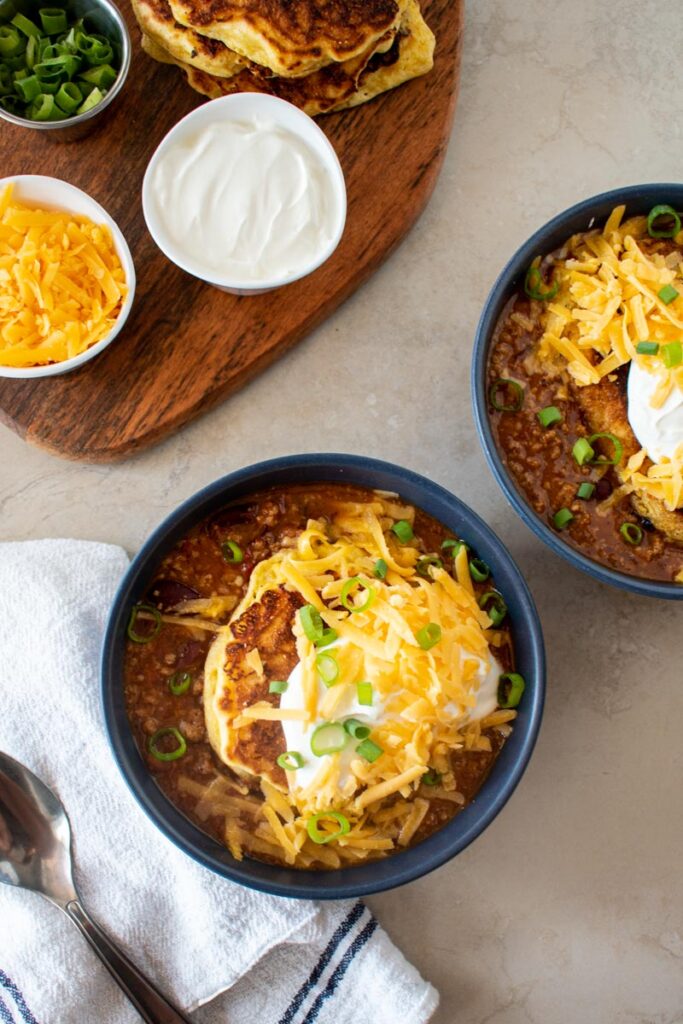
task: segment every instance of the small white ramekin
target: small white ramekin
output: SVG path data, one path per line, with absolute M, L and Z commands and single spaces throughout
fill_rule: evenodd
M 63 374 L 79 367 L 97 355 L 113 341 L 123 327 L 132 307 L 136 281 L 135 269 L 129 248 L 123 235 L 115 222 L 102 206 L 80 189 L 60 179 L 39 175 L 17 175 L 0 179 L 0 192 L 9 184 L 14 184 L 13 197 L 26 204 L 56 210 L 63 210 L 78 216 L 86 217 L 95 223 L 107 225 L 111 231 L 114 247 L 124 270 L 128 292 L 114 327 L 104 338 L 73 358 L 50 364 L 31 367 L 9 367 L 0 365 L 0 377 L 11 378 L 35 378 Z
M 188 273 L 222 290 L 240 295 L 260 294 L 291 283 L 308 275 L 320 267 L 335 251 L 343 234 L 346 217 L 346 190 L 343 172 L 337 156 L 327 137 L 314 120 L 294 105 L 271 95 L 255 93 L 238 93 L 204 103 L 176 124 L 160 143 L 149 162 L 143 182 L 142 195 L 143 212 L 149 231 L 157 245 L 169 260 Z M 231 279 L 227 276 L 207 276 L 206 269 L 199 266 L 181 250 L 169 235 L 156 213 L 151 180 L 158 163 L 171 147 L 210 123 L 214 123 L 218 117 L 233 122 L 255 117 L 267 119 L 275 125 L 295 135 L 317 155 L 326 169 L 336 193 L 338 212 L 338 223 L 331 240 L 304 268 L 277 278 L 265 279 L 247 283 Z

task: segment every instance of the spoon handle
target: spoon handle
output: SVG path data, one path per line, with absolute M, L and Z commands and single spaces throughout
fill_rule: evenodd
M 113 978 L 127 996 L 147 1024 L 192 1024 L 191 1020 L 171 1004 L 138 969 L 93 920 L 89 916 L 78 900 L 71 900 L 65 907 L 66 913 L 78 927 Z

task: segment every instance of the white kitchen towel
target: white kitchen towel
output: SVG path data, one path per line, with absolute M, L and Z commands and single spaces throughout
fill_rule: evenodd
M 438 1003 L 437 993 L 406 961 L 361 902 L 346 901 L 328 905 L 270 897 L 220 879 L 185 856 L 149 822 L 128 791 L 109 750 L 101 715 L 98 672 L 99 650 L 109 605 L 129 559 L 120 547 L 81 541 L 48 540 L 0 544 L 0 749 L 25 764 L 59 794 L 69 814 L 73 831 L 77 886 L 89 911 L 173 1000 L 188 1011 L 212 1002 L 197 1012 L 197 1020 L 207 1024 L 346 1024 L 369 1018 L 377 1024 L 425 1024 Z M 66 916 L 41 897 L 0 885 L 0 1023 L 5 1024 L 137 1024 L 139 1019 Z

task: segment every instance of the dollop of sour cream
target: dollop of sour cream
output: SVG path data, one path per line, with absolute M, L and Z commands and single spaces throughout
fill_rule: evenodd
M 181 136 L 162 153 L 152 171 L 150 193 L 155 216 L 173 246 L 193 264 L 195 273 L 240 284 L 267 282 L 306 271 L 334 238 L 340 221 L 340 200 L 324 161 L 293 132 L 256 118 L 237 121 L 215 120 L 188 136 Z
M 659 462 L 665 457 L 671 459 L 683 442 L 683 391 L 675 384 L 665 402 L 658 408 L 654 408 L 651 403 L 660 379 L 657 374 L 643 368 L 635 358 L 631 363 L 628 379 L 628 418 L 634 433 L 642 448 L 646 450 L 649 457 L 655 463 Z
M 290 788 L 306 788 L 313 782 L 317 774 L 329 759 L 329 755 L 315 756 L 311 750 L 311 738 L 316 728 L 324 723 L 325 719 L 321 719 L 308 724 L 295 720 L 282 721 L 287 750 L 299 752 L 304 760 L 303 766 L 295 771 L 287 772 Z M 499 678 L 503 669 L 492 654 L 487 661 L 469 654 L 466 659 L 479 661 L 479 666 L 475 676 L 478 683 L 475 706 L 464 713 L 456 704 L 448 704 L 447 708 L 454 716 L 470 722 L 480 720 L 493 712 L 497 706 L 497 694 Z M 390 710 L 374 691 L 372 707 L 358 703 L 357 687 L 347 687 L 346 697 L 336 706 L 335 721 L 340 721 L 352 717 L 372 727 L 384 722 L 389 716 Z M 290 674 L 286 691 L 281 695 L 280 708 L 301 709 L 305 703 L 302 681 L 302 667 L 299 661 Z M 340 764 L 340 784 L 344 783 L 350 772 L 350 765 L 355 756 L 355 743 L 349 742 L 341 753 Z M 319 682 L 319 703 L 327 692 L 324 684 Z M 328 651 L 344 644 L 345 640 L 339 640 L 324 649 Z

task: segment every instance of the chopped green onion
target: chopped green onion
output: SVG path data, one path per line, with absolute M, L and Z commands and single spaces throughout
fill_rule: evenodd
M 24 52 L 27 48 L 25 38 L 22 37 L 16 27 L 3 24 L 0 28 L 0 58 L 4 58 L 16 56 Z
M 95 87 L 88 95 L 82 105 L 78 108 L 77 113 L 85 113 L 94 107 L 104 98 L 102 93 L 99 88 Z
M 393 532 L 401 543 L 407 543 L 414 538 L 413 530 L 411 524 L 405 520 L 399 520 L 391 528 Z
M 175 672 L 170 677 L 168 681 L 168 686 L 171 693 L 176 696 L 180 696 L 184 694 L 189 690 L 192 683 L 192 677 L 190 673 L 186 672 Z
M 318 672 L 325 686 L 329 688 L 337 682 L 339 675 L 339 666 L 334 655 L 327 653 L 323 653 L 316 656 L 315 663 Z
M 440 641 L 442 634 L 441 627 L 436 623 L 430 622 L 419 630 L 415 635 L 419 645 L 423 650 L 428 651 Z
M 325 627 L 322 632 L 322 636 L 316 645 L 319 648 L 328 646 L 337 640 L 338 636 L 338 632 L 332 628 L 328 627 Z
M 310 742 L 311 750 L 314 755 L 319 757 L 341 751 L 348 744 L 349 736 L 340 722 L 327 722 L 317 727 L 312 734 Z
M 374 576 L 379 579 L 385 579 L 388 571 L 388 566 L 386 562 L 382 557 L 376 561 L 373 571 Z
M 76 84 L 72 82 L 67 82 L 62 84 L 55 97 L 55 103 L 66 113 L 72 113 L 82 101 L 83 98 L 80 90 Z
M 365 611 L 371 606 L 375 598 L 375 592 L 372 586 L 364 581 L 358 575 L 349 579 L 343 584 L 340 596 L 341 603 L 345 609 L 352 613 L 357 613 Z M 359 603 L 354 603 L 350 598 L 351 592 L 357 588 L 361 589 L 366 592 L 366 596 L 364 600 Z
M 11 20 L 11 24 L 15 26 L 21 32 L 26 36 L 40 38 L 41 34 L 40 30 L 35 23 L 20 13 L 16 13 Z
M 324 631 L 323 621 L 318 611 L 314 605 L 309 604 L 302 607 L 299 612 L 300 623 L 305 635 L 312 643 L 317 645 L 323 639 Z
M 453 549 L 452 553 L 454 558 L 456 557 L 461 547 L 469 548 L 462 540 L 448 539 L 442 542 L 441 547 L 442 551 L 448 551 L 449 549 Z
M 105 64 L 92 67 L 79 74 L 79 79 L 101 89 L 107 89 L 111 87 L 117 78 L 117 71 L 109 64 Z
M 565 529 L 574 518 L 573 513 L 566 507 L 557 511 L 553 516 L 553 525 L 559 530 Z
M 276 694 L 282 694 L 287 691 L 289 684 L 287 680 L 274 680 L 269 683 L 269 693 Z
M 650 212 L 647 219 L 647 226 L 648 234 L 654 238 L 674 238 L 681 229 L 681 221 L 676 211 L 670 205 L 656 205 Z M 657 228 L 655 222 L 661 218 L 665 218 L 667 222 L 671 221 L 670 226 Z
M 431 568 L 443 568 L 443 561 L 437 555 L 427 555 L 419 558 L 416 564 L 415 569 L 416 573 L 422 577 L 428 579 L 432 579 Z
M 625 522 L 620 525 L 619 531 L 625 542 L 633 546 L 637 546 L 643 541 L 643 531 L 641 527 L 636 524 L 629 522 Z
M 362 706 L 373 706 L 373 688 L 371 683 L 367 681 L 362 681 L 357 683 L 357 695 L 358 703 Z
M 421 777 L 421 783 L 427 786 L 434 786 L 438 785 L 441 779 L 441 775 L 434 770 L 428 769 Z
M 525 680 L 519 673 L 513 672 L 500 674 L 497 695 L 498 704 L 501 708 L 508 709 L 517 707 L 519 704 L 525 689 Z
M 538 301 L 549 301 L 557 294 L 560 284 L 556 281 L 551 284 L 549 288 L 543 289 L 541 286 L 545 284 L 540 270 L 537 265 L 531 265 L 527 271 L 524 284 L 524 290 L 529 297 Z
M 498 378 L 491 386 L 489 390 L 489 401 L 494 410 L 502 412 L 515 412 L 520 411 L 524 404 L 524 389 L 518 382 L 508 378 Z M 499 401 L 498 395 L 500 391 L 504 392 L 512 392 L 508 400 Z
M 554 424 L 562 421 L 562 414 L 556 406 L 549 406 L 540 410 L 537 414 L 538 419 L 540 423 L 544 428 L 548 428 Z
M 660 300 L 666 305 L 668 305 L 676 299 L 679 295 L 679 293 L 675 287 L 671 284 L 666 284 L 657 293 Z
M 370 734 L 371 728 L 357 719 L 353 718 L 349 718 L 344 723 L 344 728 L 351 737 L 358 740 L 365 740 Z
M 382 748 L 371 740 L 369 739 L 364 739 L 356 748 L 356 753 L 369 762 L 372 763 L 378 759 L 384 752 Z
M 38 121 L 47 121 L 52 119 L 55 112 L 55 107 L 54 96 L 45 91 L 45 86 L 43 83 L 43 92 L 32 104 L 29 108 L 30 119 Z
M 341 837 L 349 833 L 351 827 L 347 818 L 339 812 L 332 810 L 317 813 L 308 820 L 306 827 L 309 838 L 315 843 L 319 845 L 326 844 Z M 318 821 L 331 820 L 336 822 L 339 827 L 337 831 L 333 832 L 325 832 L 318 828 Z
M 657 342 L 645 341 L 639 341 L 636 346 L 636 351 L 638 354 L 649 355 L 656 355 L 659 350 L 659 345 Z
M 680 340 L 661 345 L 661 354 L 664 365 L 668 368 L 673 368 L 680 365 L 683 361 L 683 347 Z
M 469 561 L 469 569 L 471 577 L 477 582 L 483 582 L 489 578 L 491 574 L 490 568 L 481 558 L 474 558 Z
M 221 543 L 221 550 L 224 561 L 229 564 L 237 564 L 242 563 L 244 558 L 242 548 L 234 541 L 229 539 Z
M 168 727 L 157 730 L 148 742 L 148 749 L 152 756 L 158 760 L 163 762 L 167 762 L 176 760 L 183 756 L 187 750 L 187 744 L 185 739 L 179 730 L 173 727 Z M 173 736 L 177 743 L 177 747 L 173 750 L 169 752 L 165 752 L 158 749 L 158 742 L 166 736 Z
M 572 455 L 579 466 L 583 466 L 587 462 L 593 459 L 595 452 L 590 443 L 585 437 L 580 437 L 575 443 L 572 449 Z
M 594 465 L 617 465 L 621 460 L 623 453 L 623 446 L 621 442 L 613 433 L 605 432 L 600 432 L 592 435 L 588 438 L 588 442 L 592 447 L 596 440 L 603 439 L 610 441 L 614 448 L 614 452 L 612 460 L 600 455 L 593 456 L 590 461 Z
M 161 614 L 156 607 L 145 603 L 140 603 L 133 607 L 127 627 L 127 634 L 130 640 L 136 643 L 145 644 L 154 639 L 160 631 L 162 627 L 162 619 Z M 142 634 L 136 632 L 137 620 L 141 613 L 145 613 L 145 616 L 150 616 L 152 620 L 152 625 L 148 633 Z
M 286 771 L 294 771 L 304 766 L 304 759 L 300 753 L 296 751 L 286 751 L 277 757 L 276 762 L 278 766 Z
M 484 593 L 479 599 L 479 606 L 486 611 L 493 625 L 497 627 L 503 622 L 508 611 L 507 606 L 502 596 L 499 592 L 491 590 Z
M 590 482 L 582 482 L 577 491 L 577 497 L 583 500 L 589 500 L 593 495 L 596 485 Z
M 36 99 L 41 95 L 42 89 L 41 85 L 38 79 L 34 74 L 20 79 L 15 79 L 14 88 L 24 102 L 30 102 Z
M 54 8 L 44 8 L 38 11 L 45 35 L 55 35 L 67 32 L 68 26 L 66 12 L 64 9 Z

